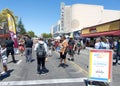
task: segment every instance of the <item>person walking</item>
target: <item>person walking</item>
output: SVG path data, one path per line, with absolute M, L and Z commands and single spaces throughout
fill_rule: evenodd
M 3 72 L 1 74 L 2 76 L 6 75 L 8 70 L 7 63 L 6 48 L 4 43 L 2 46 L 1 44 L 0 53 L 0 58 L 2 61 L 3 68 Z
M 58 66 L 61 66 L 63 60 L 64 60 L 64 64 L 66 64 L 66 59 L 67 49 L 68 43 L 64 35 L 61 39 L 62 42 L 60 44 L 60 65 Z
M 77 53 L 79 56 L 80 52 L 81 49 L 82 47 L 80 38 L 77 42 Z
M 100 38 L 96 38 L 95 47 L 94 45 L 95 49 L 100 49 L 101 41 L 101 39 Z
M 96 39 L 95 48 L 96 49 L 110 49 L 110 45 L 107 39 L 105 38 L 107 37 L 102 36 L 104 37 L 98 38 Z
M 119 37 L 116 48 L 116 60 L 115 65 L 117 65 L 120 57 L 120 37 Z
M 31 40 L 31 36 L 30 38 L 29 36 L 25 38 L 25 50 L 26 62 L 31 62 L 32 60 L 32 51 L 33 41 Z
M 107 38 L 103 36 L 102 38 L 101 36 L 100 48 L 101 49 L 110 49 L 110 45 Z
M 75 51 L 74 53 L 75 49 L 75 45 L 76 47 L 75 42 L 76 41 L 74 41 L 72 36 L 70 36 L 70 38 L 68 42 L 68 54 L 71 56 L 67 59 L 73 61 L 74 61 L 74 57 Z
M 24 46 L 24 40 L 21 38 L 19 41 L 19 48 L 20 54 L 22 57 L 25 49 Z
M 50 39 L 49 39 L 47 44 L 48 48 L 48 56 L 51 57 L 52 55 L 52 46 L 53 46 Z
M 40 74 L 45 72 L 46 68 L 45 64 L 45 60 L 47 56 L 47 44 L 44 42 L 42 37 L 38 39 L 38 43 L 35 44 L 35 46 L 34 50 L 36 51 L 37 61 L 37 73 Z M 41 68 L 42 65 L 42 70 Z
M 12 39 L 11 38 L 10 36 L 9 38 L 7 38 L 5 42 L 6 46 L 6 54 L 8 58 L 9 54 L 11 54 L 13 62 L 16 63 L 16 61 L 14 55 L 14 43 Z

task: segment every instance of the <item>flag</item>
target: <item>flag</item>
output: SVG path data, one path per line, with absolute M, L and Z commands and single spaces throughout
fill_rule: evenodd
M 8 21 L 9 33 L 11 37 L 14 42 L 14 47 L 17 48 L 18 48 L 18 43 L 16 33 L 15 20 L 14 22 L 13 16 L 8 13 L 7 12 Z

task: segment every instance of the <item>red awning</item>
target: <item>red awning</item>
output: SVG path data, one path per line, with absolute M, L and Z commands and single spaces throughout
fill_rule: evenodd
M 10 36 L 10 34 L 0 34 L 0 37 L 5 38 Z
M 102 32 L 100 32 L 88 34 L 81 34 L 82 37 L 90 37 L 103 36 L 120 36 L 120 30 L 116 30 L 116 31 Z

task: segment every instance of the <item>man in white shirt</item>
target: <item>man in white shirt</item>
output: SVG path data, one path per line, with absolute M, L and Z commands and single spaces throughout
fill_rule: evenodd
M 37 72 L 38 74 L 43 73 L 44 73 L 44 72 L 46 69 L 45 64 L 45 60 L 47 56 L 47 45 L 43 40 L 43 38 L 39 38 L 38 41 L 39 42 L 35 44 L 35 46 L 34 50 L 36 51 L 37 61 Z M 37 50 L 41 44 L 42 46 L 43 44 L 44 50 L 45 48 L 46 55 L 42 57 L 41 57 L 37 55 Z M 42 64 L 42 71 L 40 68 Z

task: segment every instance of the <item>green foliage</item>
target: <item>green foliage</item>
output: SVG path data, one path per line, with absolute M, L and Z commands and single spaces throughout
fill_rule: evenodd
M 48 33 L 42 33 L 43 38 L 52 38 L 52 34 L 51 33 L 47 34 Z
M 15 17 L 14 13 L 10 10 L 8 9 L 3 9 L 1 13 L 2 15 L 2 19 L 3 17 L 2 21 L 7 21 L 7 13 L 9 13 L 13 18 L 16 24 Z
M 18 22 L 17 26 L 19 30 L 18 29 L 20 35 L 21 33 L 22 35 L 26 34 L 26 29 L 25 29 L 23 24 L 21 18 L 20 19 Z
M 33 31 L 28 31 L 27 34 L 28 35 L 31 37 L 35 37 L 35 35 Z
M 49 32 L 49 37 L 52 38 L 52 34 L 50 33 Z
M 16 21 L 17 17 L 18 16 L 15 16 L 13 12 L 11 10 L 7 9 L 3 9 L 0 13 L 0 26 L 3 22 L 4 26 L 5 27 L 3 28 L 8 29 L 8 22 L 7 24 L 8 20 L 7 14 L 9 13 L 12 17 L 15 23 L 15 27 L 16 25 L 17 19 Z
M 14 15 L 14 13 L 8 9 L 3 9 L 0 13 L 0 24 L 3 22 L 7 22 L 8 17 L 7 19 L 7 13 L 9 13 L 13 18 L 15 22 L 15 24 L 17 28 L 18 33 L 22 35 L 28 34 L 30 37 L 38 37 L 33 33 L 35 32 L 31 31 L 26 32 L 26 28 L 25 30 L 21 17 L 19 21 L 18 20 L 19 17 Z M 6 24 L 8 27 L 7 23 Z

